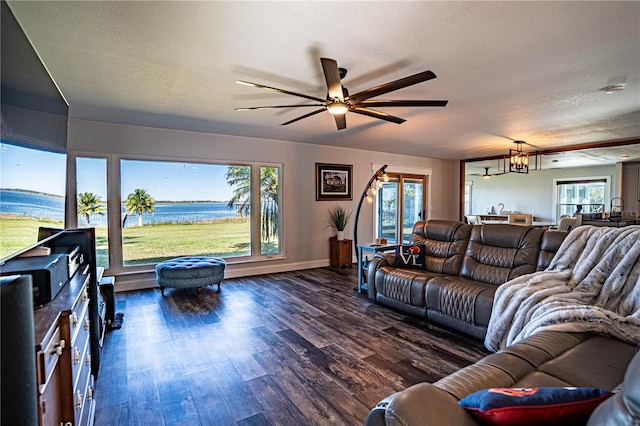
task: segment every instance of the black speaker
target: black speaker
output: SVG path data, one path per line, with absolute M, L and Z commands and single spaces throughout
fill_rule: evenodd
M 30 274 L 0 277 L 0 345 L 1 359 L 0 366 L 1 388 L 1 425 L 37 425 L 38 421 L 37 404 L 37 397 L 38 393 L 36 373 L 32 281 Z
M 99 284 L 99 289 L 105 302 L 106 306 L 105 320 L 107 325 L 111 327 L 115 317 L 115 290 L 114 285 L 115 281 L 114 277 L 103 277 Z

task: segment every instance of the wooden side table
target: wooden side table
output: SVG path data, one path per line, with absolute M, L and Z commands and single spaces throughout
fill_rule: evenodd
M 350 268 L 352 264 L 352 240 L 349 239 L 339 240 L 335 237 L 330 237 L 330 266 L 339 269 L 343 266 L 348 265 Z

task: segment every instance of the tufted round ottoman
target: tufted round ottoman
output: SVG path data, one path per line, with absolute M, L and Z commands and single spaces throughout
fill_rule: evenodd
M 223 259 L 211 257 L 179 257 L 159 263 L 155 266 L 156 278 L 163 297 L 165 287 L 176 288 L 190 288 L 197 287 L 199 292 L 201 287 L 217 284 L 217 290 L 220 291 L 220 283 L 224 277 L 224 272 L 226 264 Z

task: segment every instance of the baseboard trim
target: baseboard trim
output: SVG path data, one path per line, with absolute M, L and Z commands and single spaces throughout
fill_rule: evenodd
M 225 279 L 230 278 L 236 278 L 274 273 L 287 272 L 297 270 L 310 269 L 330 266 L 328 259 L 315 261 L 283 264 L 266 264 L 258 266 L 250 266 L 247 264 L 241 264 L 229 265 L 225 271 Z M 141 273 L 116 276 L 116 292 L 132 291 L 148 289 L 157 287 L 155 273 L 151 272 L 145 272 Z M 224 280 L 222 284 L 224 287 Z

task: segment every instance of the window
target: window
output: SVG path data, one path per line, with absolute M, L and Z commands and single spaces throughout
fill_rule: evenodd
M 467 216 L 472 214 L 471 209 L 473 198 L 472 200 L 473 181 L 466 181 L 464 187 L 464 215 Z
M 109 267 L 107 204 L 107 160 L 103 158 L 97 158 L 77 157 L 76 162 L 76 180 L 77 196 L 76 205 L 78 218 L 77 223 L 79 227 L 95 227 L 97 265 L 105 268 Z
M 260 221 L 261 227 L 260 233 L 261 237 L 261 254 L 266 255 L 272 255 L 280 252 L 279 239 L 280 222 L 279 205 L 279 195 L 280 191 L 279 186 L 279 169 L 275 167 L 260 167 L 260 187 L 261 217 Z
M 426 176 L 422 175 L 387 173 L 389 177 L 389 182 L 384 182 L 378 193 L 378 237 L 386 238 L 389 243 L 409 243 L 415 222 L 425 219 L 426 205 Z
M 66 176 L 66 154 L 57 153 L 2 143 L 0 149 L 0 259 L 37 242 L 39 227 L 64 228 Z
M 120 161 L 120 182 L 122 226 L 122 257 L 124 266 L 153 264 L 172 257 L 191 255 L 206 255 L 220 257 L 243 257 L 280 254 L 280 183 L 281 167 L 275 166 L 210 164 L 189 162 L 134 160 L 124 159 Z
M 564 215 L 573 216 L 579 208 L 583 214 L 604 212 L 604 203 L 608 195 L 609 185 L 609 181 L 608 177 L 596 177 L 592 178 L 582 178 L 567 180 L 556 179 L 556 213 L 558 218 Z

